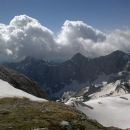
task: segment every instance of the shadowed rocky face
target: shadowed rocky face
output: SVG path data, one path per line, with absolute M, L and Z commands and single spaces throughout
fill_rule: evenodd
M 16 88 L 20 89 L 26 92 L 36 96 L 38 97 L 47 98 L 47 97 L 44 91 L 39 87 L 37 83 L 33 81 L 24 75 L 23 74 L 19 74 L 19 73 L 10 69 L 5 68 L 7 67 L 1 66 L 0 67 L 0 79 L 1 79 L 8 82 L 10 84 Z

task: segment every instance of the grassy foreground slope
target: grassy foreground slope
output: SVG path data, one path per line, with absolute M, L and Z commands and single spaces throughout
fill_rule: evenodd
M 12 98 L 2 98 L 4 99 L 0 99 L 0 130 L 33 130 L 37 128 L 47 128 L 47 130 L 107 130 L 111 129 L 114 130 L 114 128 L 105 128 L 96 122 L 90 120 L 84 115 L 63 104 L 52 102 L 41 102 L 43 103 L 35 102 L 31 101 L 25 98 L 24 99 Z M 70 123 L 67 125 L 63 125 L 66 121 Z

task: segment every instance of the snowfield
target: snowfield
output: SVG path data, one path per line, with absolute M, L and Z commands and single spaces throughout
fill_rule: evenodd
M 105 97 L 92 100 L 86 102 L 76 101 L 74 103 L 75 107 L 82 112 L 88 116 L 88 117 L 97 121 L 101 124 L 107 127 L 113 126 L 116 127 L 124 129 L 129 128 L 130 128 L 130 94 L 125 94 L 121 96 L 111 97 Z
M 19 89 L 15 88 L 7 82 L 0 79 L 0 98 L 10 97 L 14 97 L 23 98 L 24 97 L 29 99 L 33 101 L 38 101 L 42 102 L 43 101 L 47 101 L 47 100 L 40 98 L 37 97 L 23 91 Z
M 122 81 L 118 80 L 115 82 L 104 85 L 101 89 L 101 91 L 94 93 L 88 96 L 92 99 L 96 99 L 101 97 L 116 96 L 122 95 L 128 93 L 128 92 L 122 84 L 121 86 L 121 82 Z M 117 87 L 120 86 L 119 88 Z

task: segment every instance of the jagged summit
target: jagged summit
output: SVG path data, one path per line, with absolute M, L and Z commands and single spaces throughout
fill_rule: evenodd
M 120 50 L 117 50 L 111 53 L 109 54 L 113 55 L 126 54 L 126 53 Z
M 88 58 L 79 52 L 75 54 L 70 60 L 74 61 L 78 61 L 76 62 L 80 61 L 90 59 Z
M 119 56 L 117 57 L 128 55 L 128 54 L 120 50 L 117 50 L 107 55 L 108 56 Z
M 84 55 L 79 52 L 75 54 L 72 58 L 79 57 L 86 58 Z

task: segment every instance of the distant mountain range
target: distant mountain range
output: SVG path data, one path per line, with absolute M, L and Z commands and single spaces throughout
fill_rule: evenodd
M 49 96 L 54 97 L 60 97 L 65 93 L 63 92 L 72 91 L 78 91 L 88 86 L 92 88 L 93 85 L 97 85 L 101 84 L 106 81 L 110 83 L 114 80 L 118 80 L 115 78 L 119 78 L 119 76 L 113 76 L 123 71 L 129 71 L 130 67 L 129 66 L 130 55 L 121 51 L 116 51 L 108 55 L 95 58 L 88 58 L 79 53 L 75 54 L 72 58 L 62 63 L 50 63 L 43 60 L 37 59 L 31 58 L 33 57 L 28 57 L 24 60 L 20 62 L 14 63 L 4 63 L 5 66 L 24 74 L 34 80 L 37 81 L 40 86 L 46 91 Z

